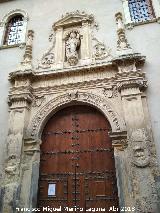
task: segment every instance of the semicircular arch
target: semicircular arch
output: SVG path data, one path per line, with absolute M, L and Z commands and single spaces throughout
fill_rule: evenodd
M 122 132 L 126 130 L 125 122 L 124 121 L 114 109 L 114 108 L 110 102 L 100 96 L 97 95 L 92 93 L 80 92 L 76 91 L 76 92 L 69 93 L 61 95 L 49 101 L 43 106 L 39 109 L 33 118 L 28 129 L 31 130 L 29 134 L 31 138 L 39 139 L 41 138 L 41 134 L 45 125 L 50 117 L 54 114 L 60 109 L 70 105 L 79 104 L 84 104 L 89 105 L 97 109 L 102 112 L 109 122 L 111 126 L 112 132 Z

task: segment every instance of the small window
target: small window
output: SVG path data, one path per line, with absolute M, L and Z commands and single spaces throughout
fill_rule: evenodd
M 56 184 L 54 183 L 49 183 L 48 186 L 48 194 L 49 198 L 51 196 L 56 196 Z
M 24 34 L 24 20 L 23 22 L 24 17 L 21 15 L 17 15 L 13 17 L 8 21 L 8 22 L 6 26 L 6 30 L 4 40 L 4 45 L 14 45 L 19 44 L 23 42 Z
M 151 0 L 129 0 L 128 3 L 131 19 L 132 21 L 136 23 L 139 22 L 144 22 L 149 21 L 155 18 L 154 12 L 153 9 Z

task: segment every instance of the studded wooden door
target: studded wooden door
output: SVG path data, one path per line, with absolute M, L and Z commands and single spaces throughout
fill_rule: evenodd
M 49 120 L 44 129 L 42 136 L 39 185 L 38 202 L 38 207 L 40 208 L 50 206 L 50 207 L 61 208 L 61 212 L 67 211 L 68 207 L 76 206 L 76 211 L 77 212 L 84 212 L 90 208 L 95 208 L 100 210 L 106 208 L 106 213 L 111 206 L 118 207 L 118 200 L 115 169 L 114 156 L 113 150 L 111 145 L 111 141 L 108 135 L 108 132 L 110 128 L 109 124 L 105 118 L 100 112 L 93 108 L 88 106 L 73 106 L 62 109 L 58 112 Z M 70 209 L 71 212 L 75 209 Z

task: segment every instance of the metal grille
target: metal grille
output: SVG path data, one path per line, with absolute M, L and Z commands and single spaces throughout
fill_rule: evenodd
M 132 21 L 135 22 L 144 22 L 152 19 L 155 18 L 154 12 L 153 9 L 151 0 L 129 0 L 129 7 Z
M 8 23 L 6 30 L 6 32 L 4 44 L 7 45 L 13 45 L 21 43 L 23 40 L 24 27 L 23 16 L 19 15 L 17 15 L 10 19 L 10 21 Z

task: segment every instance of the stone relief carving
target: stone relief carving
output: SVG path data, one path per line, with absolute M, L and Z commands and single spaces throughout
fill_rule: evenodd
M 65 19 L 71 16 L 76 16 L 74 15 L 82 16 L 83 17 L 83 21 L 87 21 L 87 20 L 91 22 L 92 22 L 94 18 L 93 14 L 89 15 L 84 11 L 80 12 L 82 11 L 77 10 L 72 12 L 67 12 L 66 14 L 61 16 L 62 19 Z
M 78 98 L 78 91 L 74 91 L 70 93 L 68 93 L 68 95 L 71 100 L 77 100 Z
M 136 129 L 138 130 L 134 130 L 131 135 L 131 138 L 133 150 L 133 164 L 138 167 L 144 167 L 148 166 L 150 162 L 149 157 L 149 152 L 148 152 L 146 143 L 148 139 L 147 137 L 147 133 L 145 129 Z
M 118 97 L 118 92 L 117 87 L 113 86 L 115 87 L 109 87 L 111 88 L 107 87 L 109 88 L 104 88 L 103 91 L 104 96 L 108 98 L 114 98 Z
M 80 48 L 80 34 L 76 31 L 72 30 L 74 31 L 72 31 L 66 36 L 65 41 L 65 53 L 67 61 L 71 66 L 76 65 L 78 62 L 78 51 Z
M 40 107 L 42 104 L 42 102 L 43 104 L 46 99 L 44 96 L 36 96 L 33 100 L 32 106 L 35 107 Z
M 103 43 L 99 41 L 98 40 L 97 38 L 93 37 L 93 39 L 92 39 L 95 44 L 93 44 L 93 57 L 97 60 L 102 60 L 108 58 L 112 59 L 110 58 L 112 57 L 111 55 L 111 49 L 109 47 L 105 47 L 107 46 Z
M 118 50 L 131 48 L 126 38 L 124 31 L 122 30 L 123 31 L 119 31 L 118 34 L 117 48 Z
M 32 30 L 28 30 L 27 37 L 25 52 L 23 57 L 23 61 L 21 62 L 20 69 L 21 70 L 25 71 L 32 70 L 32 53 L 33 45 L 34 31 Z
M 11 111 L 10 114 L 9 124 L 10 126 L 7 139 L 7 155 L 8 155 L 6 168 L 5 169 L 6 173 L 7 173 L 10 175 L 14 175 L 16 172 L 18 164 L 19 166 L 21 151 L 22 131 L 21 124 L 21 119 L 23 111 L 24 110 L 16 110 L 18 109 Z M 16 117 L 16 121 L 15 119 Z
M 131 53 L 132 51 L 132 50 L 129 44 L 125 34 L 125 29 L 123 23 L 122 13 L 119 12 L 115 14 L 117 26 L 117 36 L 118 34 L 117 49 L 119 51 L 126 50 L 130 50 Z
M 128 139 L 127 138 L 125 139 L 112 140 L 112 145 L 115 149 L 116 148 L 121 151 L 125 151 L 123 150 L 126 149 L 128 145 Z
M 41 60 L 38 66 L 38 68 L 41 68 L 46 69 L 51 67 L 51 65 L 53 65 L 55 61 L 55 55 L 54 50 L 56 41 L 56 37 L 54 33 L 55 32 L 52 32 L 49 37 L 49 42 L 52 42 L 52 44 L 48 51 L 43 55 Z

